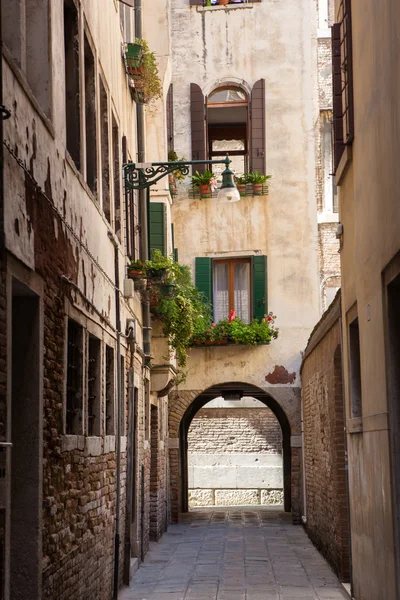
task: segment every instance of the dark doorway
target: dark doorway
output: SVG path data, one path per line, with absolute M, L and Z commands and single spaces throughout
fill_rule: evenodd
M 11 399 L 12 455 L 11 466 L 11 508 L 10 531 L 10 600 L 24 600 L 28 598 L 41 599 L 41 571 L 42 545 L 41 522 L 42 498 L 42 408 L 41 404 L 42 372 L 42 355 L 40 337 L 40 301 L 38 296 L 20 282 L 14 279 L 12 286 L 12 376 Z
M 400 302 L 400 275 L 398 274 L 387 286 L 387 364 L 389 395 L 390 430 L 391 438 L 392 460 L 392 488 L 394 519 L 394 530 L 397 573 L 397 580 L 398 592 L 400 595 L 400 314 L 399 310 Z
M 197 412 L 211 400 L 223 396 L 227 391 L 232 392 L 237 391 L 241 393 L 245 396 L 249 396 L 259 400 L 271 409 L 278 420 L 282 430 L 283 472 L 284 506 L 285 512 L 290 512 L 292 507 L 291 498 L 291 464 L 290 425 L 285 413 L 277 401 L 264 391 L 254 386 L 236 382 L 234 383 L 228 383 L 213 387 L 206 390 L 198 396 L 193 401 L 186 411 L 180 423 L 180 461 L 179 470 L 180 492 L 180 508 L 181 512 L 188 512 L 189 508 L 188 489 L 188 460 L 187 456 L 188 450 L 188 431 L 191 423 Z

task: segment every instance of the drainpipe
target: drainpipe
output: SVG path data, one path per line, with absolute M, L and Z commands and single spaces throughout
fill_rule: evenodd
M 119 559 L 120 537 L 120 516 L 121 494 L 121 348 L 120 344 L 121 332 L 120 307 L 119 274 L 119 266 L 118 245 L 110 231 L 107 235 L 113 244 L 114 248 L 115 282 L 116 325 L 117 345 L 116 359 L 117 363 L 117 420 L 116 443 L 116 513 L 115 528 L 114 551 L 114 600 L 118 599 L 119 575 Z
M 140 254 L 143 261 L 149 258 L 149 210 L 150 194 L 149 189 L 139 190 L 139 213 L 141 229 L 140 232 Z M 146 292 L 143 296 L 142 306 L 143 316 L 143 351 L 145 355 L 145 365 L 149 365 L 151 354 L 151 328 L 150 305 L 148 295 Z M 145 162 L 145 125 L 144 104 L 136 104 L 137 118 L 137 156 L 139 164 Z M 135 5 L 135 37 L 142 38 L 142 0 L 136 0 Z
M 342 315 L 342 298 L 340 298 L 340 310 L 339 323 L 341 355 L 341 370 L 342 388 L 343 404 L 344 426 L 344 441 L 345 461 L 346 459 L 345 468 L 346 491 L 347 503 L 348 525 L 349 549 L 349 561 L 350 583 L 351 588 L 350 590 L 352 599 L 354 594 L 353 585 L 352 555 L 351 530 L 350 505 L 350 498 L 349 496 L 350 492 L 349 481 L 348 458 L 347 432 L 346 413 L 345 389 L 344 370 L 344 356 L 343 333 L 342 326 L 343 322 Z

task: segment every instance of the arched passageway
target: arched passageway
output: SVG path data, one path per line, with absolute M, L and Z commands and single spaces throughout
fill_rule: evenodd
M 291 439 L 292 427 L 286 412 L 279 401 L 266 391 L 253 385 L 240 382 L 230 382 L 212 386 L 205 390 L 197 392 L 183 392 L 176 394 L 171 403 L 174 408 L 174 413 L 170 421 L 170 474 L 171 496 L 171 517 L 173 521 L 177 521 L 179 512 L 187 512 L 189 508 L 188 497 L 188 465 L 187 452 L 188 448 L 187 439 L 189 427 L 196 413 L 209 402 L 216 398 L 225 396 L 229 392 L 236 392 L 257 399 L 267 406 L 274 414 L 278 420 L 282 431 L 284 510 L 288 512 L 292 511 L 293 521 L 298 522 L 300 518 L 300 472 L 301 448 L 292 448 Z

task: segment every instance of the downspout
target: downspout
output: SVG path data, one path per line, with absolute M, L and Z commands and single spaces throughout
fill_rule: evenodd
M 148 216 L 149 210 L 149 189 L 139 190 L 139 199 L 140 237 L 140 256 L 143 261 L 149 259 L 149 220 Z M 145 365 L 148 366 L 151 355 L 151 332 L 150 309 L 148 294 L 143 294 L 142 306 L 143 314 L 143 351 L 145 355 Z M 143 104 L 136 104 L 137 118 L 137 156 L 139 164 L 145 162 L 145 117 Z M 141 39 L 143 34 L 142 31 L 142 0 L 136 0 L 135 5 L 135 37 Z
M 116 323 L 117 349 L 116 355 L 117 367 L 117 420 L 116 443 L 116 514 L 115 527 L 114 550 L 114 600 L 118 599 L 119 577 L 119 559 L 120 537 L 120 516 L 121 494 L 121 348 L 120 344 L 121 332 L 120 307 L 119 274 L 119 266 L 118 245 L 111 232 L 108 232 L 108 236 L 114 246 L 115 285 Z
M 351 531 L 350 514 L 350 497 L 348 460 L 347 430 L 346 415 L 345 387 L 344 370 L 344 354 L 342 322 L 342 296 L 340 299 L 340 309 L 339 324 L 341 355 L 341 373 L 342 387 L 343 405 L 344 427 L 344 436 L 345 466 L 345 471 L 346 491 L 347 503 L 348 525 L 349 551 L 349 561 L 350 583 L 351 588 L 350 589 L 351 597 L 353 597 L 353 580 L 352 557 Z

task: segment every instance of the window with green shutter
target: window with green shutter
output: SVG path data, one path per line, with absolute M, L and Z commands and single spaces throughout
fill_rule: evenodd
M 164 203 L 156 202 L 151 202 L 149 214 L 150 220 L 150 253 L 155 249 L 160 250 L 165 256 L 167 253 L 167 241 L 166 228 L 167 216 L 166 214 L 167 208 Z
M 253 318 L 261 319 L 268 312 L 267 299 L 267 256 L 255 256 L 251 258 L 214 259 L 208 258 L 196 258 L 196 285 L 213 305 L 214 309 L 214 320 L 217 322 L 228 317 L 230 311 L 235 310 L 238 317 L 249 324 Z

